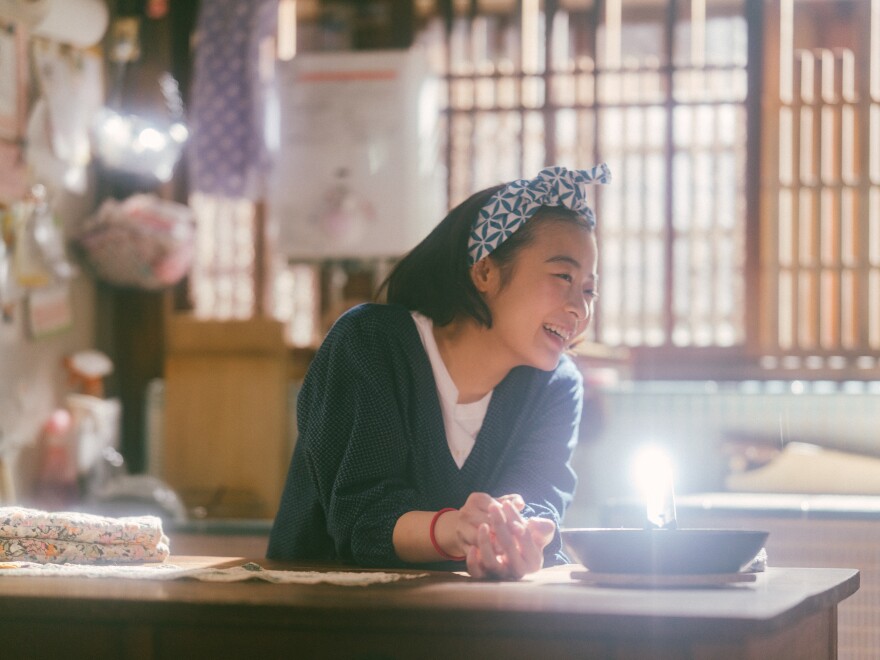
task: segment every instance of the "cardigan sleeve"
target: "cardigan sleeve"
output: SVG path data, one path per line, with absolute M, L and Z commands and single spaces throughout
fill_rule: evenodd
M 568 563 L 569 559 L 563 552 L 559 530 L 565 510 L 572 501 L 577 479 L 571 465 L 571 458 L 577 443 L 583 397 L 583 386 L 581 374 L 570 360 L 565 357 L 540 392 L 532 410 L 531 423 L 508 457 L 493 490 L 495 496 L 513 493 L 520 494 L 525 501 L 524 517 L 541 517 L 553 520 L 558 527 L 553 541 L 545 548 L 545 566 Z
M 393 374 L 393 361 L 383 354 L 391 350 L 375 329 L 343 317 L 334 327 L 312 364 L 299 404 L 298 420 L 303 451 L 314 490 L 325 515 L 327 532 L 332 539 L 339 558 L 367 566 L 391 566 L 404 565 L 396 555 L 392 540 L 393 529 L 399 517 L 409 511 L 418 509 L 419 498 L 409 479 L 407 467 L 409 445 L 396 392 L 399 386 Z

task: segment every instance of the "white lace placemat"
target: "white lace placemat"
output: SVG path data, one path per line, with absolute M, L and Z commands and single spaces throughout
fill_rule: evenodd
M 171 580 L 187 578 L 210 582 L 233 582 L 249 580 L 261 580 L 273 583 L 319 584 L 326 583 L 343 586 L 366 586 L 425 577 L 427 573 L 416 573 L 410 574 L 367 571 L 363 572 L 329 571 L 296 571 L 268 570 L 253 562 L 231 568 L 187 568 L 165 563 L 149 565 L 126 566 L 110 565 L 44 564 L 31 562 L 2 562 L 0 566 L 0 577 L 53 577 L 119 578 L 147 580 Z

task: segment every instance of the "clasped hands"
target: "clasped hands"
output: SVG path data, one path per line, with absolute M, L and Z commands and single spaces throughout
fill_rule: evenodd
M 523 518 L 520 513 L 526 505 L 520 495 L 514 494 L 494 498 L 486 493 L 472 493 L 460 510 L 443 514 L 437 522 L 437 534 L 448 544 L 452 554 L 465 555 L 469 574 L 477 578 L 518 579 L 543 567 L 543 550 L 554 536 L 556 526 L 553 521 L 542 518 Z

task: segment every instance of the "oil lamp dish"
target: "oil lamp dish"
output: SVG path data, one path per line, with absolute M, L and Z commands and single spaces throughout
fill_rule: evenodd
M 751 563 L 763 546 L 769 534 L 765 531 L 711 529 L 573 528 L 562 530 L 562 539 L 575 558 L 589 570 L 600 573 L 675 574 L 721 574 L 738 572 Z

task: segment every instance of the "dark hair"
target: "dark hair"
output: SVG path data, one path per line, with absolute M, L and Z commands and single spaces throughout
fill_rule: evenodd
M 431 318 L 435 325 L 444 326 L 463 315 L 469 316 L 485 327 L 492 327 L 491 312 L 471 279 L 468 252 L 468 239 L 478 213 L 494 194 L 505 186 L 499 185 L 475 193 L 448 213 L 429 235 L 399 261 L 378 290 L 378 296 L 385 290 L 388 303 L 398 304 Z M 591 232 L 594 224 L 585 217 L 565 207 L 544 207 L 540 208 L 531 219 L 526 222 L 489 255 L 501 268 L 501 282 L 504 287 L 510 278 L 517 253 L 532 242 L 540 225 L 547 221 L 573 222 Z

